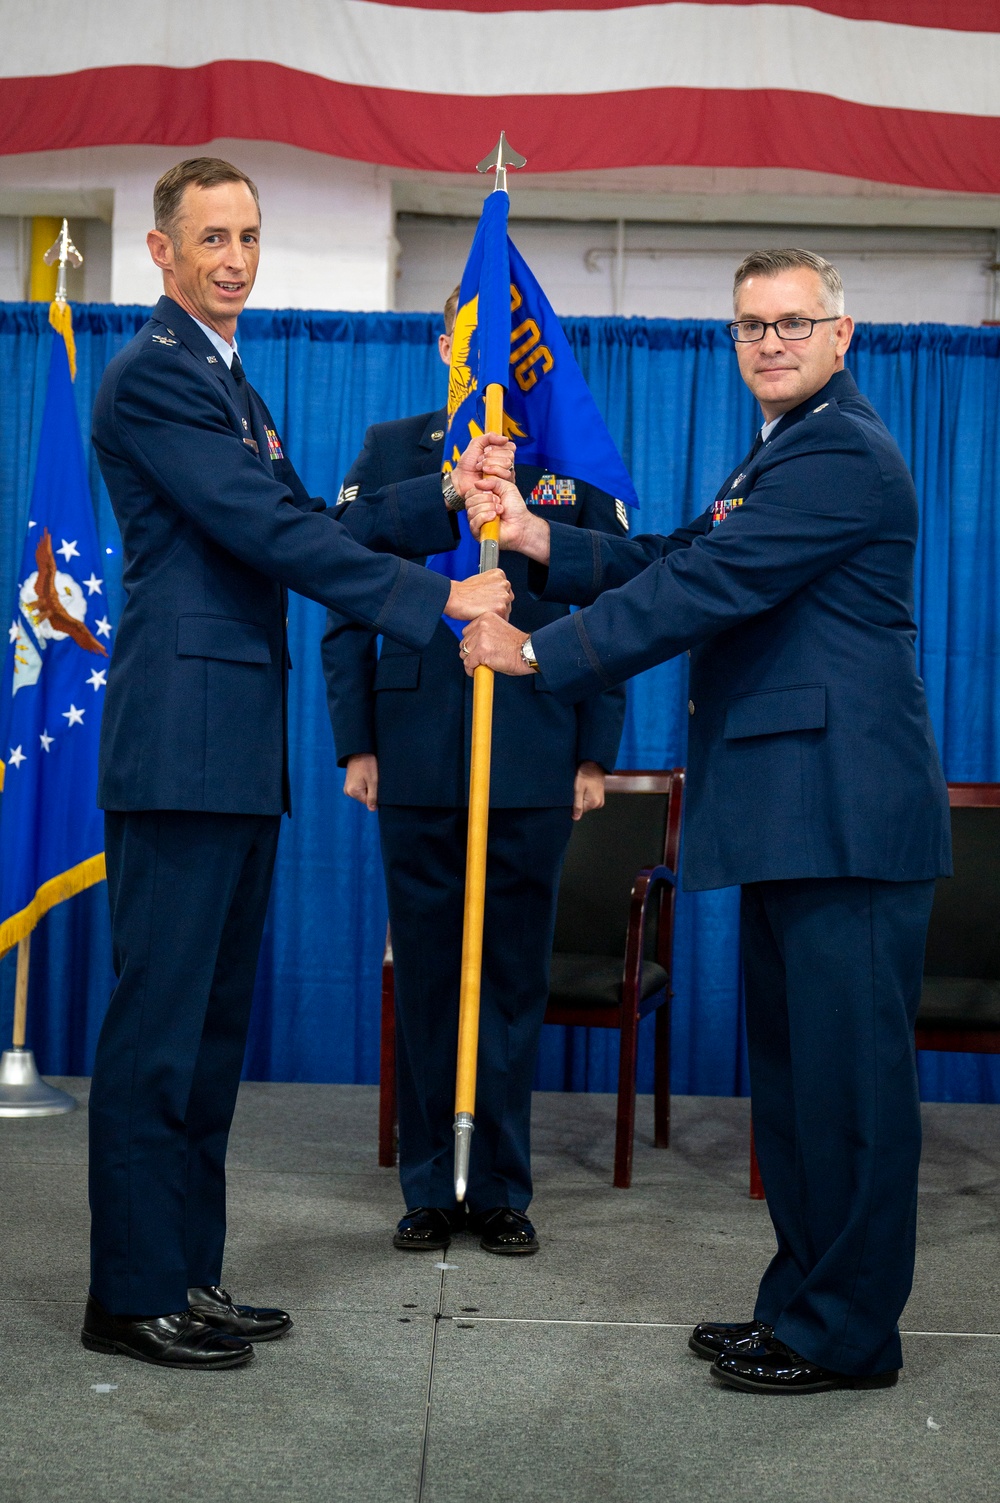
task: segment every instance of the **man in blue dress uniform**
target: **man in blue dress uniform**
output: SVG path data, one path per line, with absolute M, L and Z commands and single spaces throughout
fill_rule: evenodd
M 894 441 L 843 365 L 853 329 L 836 269 L 810 252 L 786 251 L 750 255 L 736 272 L 732 330 L 741 372 L 766 419 L 753 447 L 700 518 L 669 536 L 614 540 L 543 524 L 525 509 L 514 487 L 498 481 L 505 542 L 535 560 L 532 584 L 540 595 L 588 607 L 529 636 L 511 626 L 465 632 L 466 664 L 541 676 L 557 699 L 568 704 L 689 648 L 691 696 L 684 879 L 689 890 L 742 884 L 742 941 L 755 1137 L 778 1250 L 763 1277 L 752 1322 L 699 1325 L 690 1342 L 724 1384 L 756 1391 L 791 1393 L 894 1383 L 902 1360 L 897 1323 L 912 1281 L 920 1127 L 913 1033 L 935 877 L 950 872 L 949 805 L 914 652 L 913 565 L 919 515 L 913 483 Z M 469 503 L 474 529 L 495 513 L 493 497 Z
M 466 1205 L 455 1205 L 453 1120 L 473 689 L 461 669 L 456 636 L 444 621 L 422 648 L 387 640 L 377 655 L 375 634 L 332 613 L 322 653 L 338 760 L 346 769 L 344 792 L 378 811 L 394 955 L 400 1179 L 406 1211 L 393 1238 L 399 1250 L 441 1249 L 468 1222 L 485 1250 L 506 1255 L 533 1254 L 539 1245 L 526 1211 L 531 1200 L 530 1101 L 538 1039 L 545 1008 L 558 879 L 573 819 L 604 803 L 604 773 L 615 763 L 623 723 L 624 689 L 598 689 L 571 705 L 560 703 L 540 681 L 497 680 L 495 692 L 484 950 L 476 1113 Z M 426 507 L 445 513 L 441 495 L 475 490 L 477 474 L 460 466 L 442 479 L 442 452 L 448 414 L 443 410 L 371 427 L 342 488 L 345 527 L 359 506 L 396 507 L 409 536 L 416 537 Z M 589 485 L 519 464 L 515 473 L 533 513 L 623 538 L 628 530 L 625 506 Z M 515 594 L 514 618 L 529 632 L 567 614 L 567 607 L 532 602 L 527 587 L 527 561 L 511 553 L 504 563 Z M 495 443 L 487 451 L 494 473 L 511 475 L 513 445 Z M 458 289 L 447 302 L 439 353 L 448 364 Z M 428 527 L 425 547 L 436 547 Z
M 253 985 L 281 815 L 288 811 L 286 591 L 293 588 L 418 651 L 432 639 L 444 610 L 464 617 L 481 608 L 506 609 L 511 592 L 501 572 L 455 585 L 396 556 L 368 552 L 307 493 L 285 455 L 273 419 L 244 376 L 235 343 L 236 320 L 253 285 L 260 251 L 257 190 L 243 172 L 218 159 L 200 158 L 173 167 L 156 185 L 150 249 L 166 291 L 146 325 L 106 368 L 94 411 L 93 440 L 123 538 L 125 605 L 109 673 L 101 743 L 98 801 L 106 812 L 106 852 L 116 986 L 98 1044 L 90 1102 L 91 1288 L 82 1336 L 85 1347 L 173 1367 L 212 1369 L 241 1365 L 253 1356 L 252 1342 L 283 1335 L 292 1323 L 283 1311 L 237 1306 L 220 1286 L 225 1229 L 225 1152 L 243 1058 Z M 402 554 L 407 546 L 390 507 L 355 516 L 354 535 Z

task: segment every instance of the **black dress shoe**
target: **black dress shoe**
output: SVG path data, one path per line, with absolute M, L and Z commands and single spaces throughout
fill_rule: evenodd
M 228 1292 L 216 1286 L 202 1286 L 188 1289 L 188 1302 L 190 1310 L 217 1331 L 251 1342 L 271 1340 L 284 1336 L 292 1328 L 293 1322 L 287 1312 L 274 1308 L 259 1308 L 234 1304 Z
M 753 1321 L 745 1323 L 700 1323 L 694 1329 L 688 1342 L 689 1348 L 700 1357 L 712 1360 L 725 1353 L 745 1351 L 773 1335 L 772 1327 L 762 1322 Z
M 512 1256 L 534 1254 L 540 1249 L 533 1225 L 525 1213 L 509 1207 L 497 1207 L 486 1211 L 470 1214 L 469 1230 L 480 1234 L 480 1247 L 489 1252 Z
M 120 1353 L 151 1364 L 188 1370 L 214 1370 L 242 1366 L 254 1359 L 253 1347 L 246 1341 L 214 1329 L 188 1310 L 156 1317 L 111 1316 L 91 1295 L 87 1302 L 81 1341 L 88 1350 L 107 1354 Z
M 884 1388 L 896 1385 L 898 1370 L 862 1377 L 834 1372 L 806 1359 L 772 1336 L 747 1351 L 725 1353 L 717 1358 L 710 1371 L 724 1385 L 751 1392 L 796 1394 L 825 1392 L 840 1389 Z
M 398 1224 L 392 1243 L 397 1249 L 422 1251 L 445 1250 L 449 1245 L 453 1234 L 464 1230 L 466 1225 L 466 1210 L 464 1206 L 452 1208 L 432 1207 L 417 1207 L 408 1209 Z

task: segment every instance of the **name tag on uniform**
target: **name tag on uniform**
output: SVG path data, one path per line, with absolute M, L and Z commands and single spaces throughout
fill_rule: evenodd
M 743 505 L 744 497 L 731 497 L 714 501 L 712 508 L 712 528 L 720 525 L 731 513 L 735 509 Z
M 576 504 L 575 480 L 564 477 L 558 477 L 553 474 L 543 474 L 528 498 L 528 504 L 541 505 L 572 505 Z
M 253 451 L 254 453 L 259 455 L 259 450 L 257 442 L 253 439 L 245 436 L 243 438 L 243 443 Z

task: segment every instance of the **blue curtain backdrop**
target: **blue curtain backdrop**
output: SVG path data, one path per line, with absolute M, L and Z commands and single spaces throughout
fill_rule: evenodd
M 923 517 L 917 572 L 920 660 L 948 778 L 1000 781 L 1000 704 L 997 693 L 1000 454 L 1000 331 L 926 325 L 860 327 L 848 363 L 900 442 L 917 482 Z M 247 1065 L 250 1078 L 369 1083 L 377 1078 L 379 977 L 385 910 L 374 817 L 344 798 L 323 698 L 319 660 L 322 610 L 296 597 L 291 610 L 291 749 L 296 816 L 284 829 L 262 956 Z M 700 321 L 569 319 L 563 327 L 636 481 L 642 530 L 667 531 L 703 508 L 753 437 L 755 406 L 739 378 L 730 338 L 722 325 Z M 446 374 L 437 357 L 437 316 L 252 311 L 240 320 L 239 338 L 246 369 L 274 413 L 287 448 L 310 491 L 332 500 L 370 422 L 438 407 L 444 400 Z M 673 1083 L 676 1091 L 725 1094 L 745 1092 L 735 891 L 679 896 L 676 940 Z M 28 1039 L 48 1072 L 88 1073 L 112 979 L 104 885 L 54 910 L 34 935 Z M 43 305 L 0 304 L 0 609 L 11 609 L 29 501 L 51 337 Z M 685 659 L 655 669 L 633 684 L 619 765 L 653 767 L 684 763 L 686 716 Z M 536 1082 L 542 1088 L 614 1090 L 618 1038 L 600 1031 L 546 1029 Z M 144 309 L 93 305 L 74 309 L 79 364 L 75 392 L 84 434 L 102 370 L 147 316 Z M 1000 1100 L 1000 1061 L 972 1056 L 922 1056 L 921 1081 L 928 1099 Z M 91 478 L 113 620 L 121 611 L 119 536 L 93 456 Z M 0 964 L 0 1037 L 9 1037 L 14 969 L 12 955 Z M 640 1060 L 640 1089 L 652 1089 L 649 1037 Z

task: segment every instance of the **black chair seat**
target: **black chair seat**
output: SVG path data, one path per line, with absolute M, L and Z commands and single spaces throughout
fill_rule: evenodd
M 551 960 L 549 1008 L 612 1008 L 621 1006 L 623 961 L 620 957 L 554 952 Z M 641 1000 L 645 1001 L 666 986 L 668 978 L 667 971 L 657 963 L 647 960 L 642 968 Z
M 925 976 L 916 1028 L 932 1028 L 971 1031 L 1000 1030 L 1000 981 L 971 977 Z

